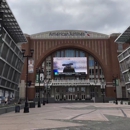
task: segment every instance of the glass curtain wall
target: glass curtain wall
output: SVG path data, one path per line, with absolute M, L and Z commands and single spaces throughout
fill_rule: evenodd
M 6 31 L 4 28 L 4 31 L 2 41 L 0 44 L 1 44 L 0 53 L 0 80 L 1 78 L 0 83 L 0 88 L 5 90 L 7 91 L 6 93 L 12 93 L 12 91 L 16 91 L 18 88 L 19 81 L 21 73 L 23 62 L 23 58 L 22 54 L 20 50 L 16 44 L 10 36 Z M 4 94 L 5 95 L 5 91 Z
M 51 77 L 50 77 L 52 73 L 53 69 L 53 57 L 87 57 L 88 66 L 87 70 L 88 69 L 89 78 L 90 80 L 94 80 L 95 78 L 97 79 L 104 80 L 104 75 L 101 67 L 95 59 L 95 58 L 85 52 L 81 50 L 75 49 L 63 49 L 65 50 L 60 50 L 47 57 L 45 61 L 42 64 L 43 69 L 45 66 L 46 70 L 43 70 L 47 73 L 49 73 L 49 78 L 53 78 Z M 58 78 L 57 76 L 56 79 Z M 52 60 L 51 58 L 52 56 Z

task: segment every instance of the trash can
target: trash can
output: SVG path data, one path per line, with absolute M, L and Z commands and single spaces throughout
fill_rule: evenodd
M 20 111 L 20 105 L 16 105 L 15 108 L 15 113 L 19 113 Z

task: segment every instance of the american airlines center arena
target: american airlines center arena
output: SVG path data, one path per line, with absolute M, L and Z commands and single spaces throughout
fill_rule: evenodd
M 26 36 L 28 43 L 22 44 L 21 48 L 26 50 L 26 53 L 29 55 L 30 49 L 34 49 L 33 57 L 29 59 L 27 64 L 26 59 L 21 77 L 20 90 L 20 97 L 23 98 L 25 97 L 25 90 L 27 66 L 28 64 L 28 80 L 31 81 L 31 85 L 27 89 L 28 100 L 33 100 L 39 97 L 49 100 L 49 102 L 82 101 L 89 101 L 93 99 L 96 101 L 100 101 L 104 100 L 107 101 L 111 99 L 120 98 L 126 97 L 126 96 L 123 84 L 121 84 L 122 80 L 121 80 L 119 64 L 117 57 L 125 48 L 127 45 L 118 44 L 114 43 L 115 39 L 120 35 L 115 33 L 110 35 L 103 34 L 95 32 L 80 30 L 58 30 L 54 31 L 50 31 Z M 40 67 L 40 73 L 35 70 Z

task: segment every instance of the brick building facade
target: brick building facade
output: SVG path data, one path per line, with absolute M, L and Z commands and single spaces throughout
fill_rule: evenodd
M 25 49 L 27 54 L 29 55 L 30 49 L 34 49 L 34 52 L 32 60 L 34 61 L 33 72 L 28 74 L 29 80 L 33 82 L 29 88 L 28 86 L 28 99 L 31 100 L 39 96 L 39 85 L 36 81 L 36 68 L 43 67 L 44 74 L 49 78 L 51 82 L 49 88 L 49 90 L 45 91 L 47 85 L 41 80 L 40 91 L 40 97 L 44 97 L 48 96 L 51 101 L 70 100 L 88 100 L 94 97 L 98 99 L 98 98 L 102 98 L 103 93 L 106 98 L 116 98 L 114 97 L 122 98 L 122 93 L 123 85 L 121 80 L 120 73 L 119 63 L 117 58 L 118 54 L 122 52 L 127 46 L 127 44 L 123 45 L 114 43 L 115 39 L 120 35 L 116 34 L 107 35 L 95 32 L 74 30 L 60 30 L 58 31 L 52 31 L 46 32 L 30 35 L 26 35 L 28 43 L 21 45 L 21 49 Z M 55 75 L 53 71 L 53 67 L 54 57 L 86 57 L 87 65 L 86 67 L 87 71 L 86 75 L 82 76 L 77 76 L 73 75 L 65 76 L 67 75 L 59 76 Z M 24 98 L 26 77 L 26 70 L 27 62 L 25 58 L 25 63 L 23 69 L 20 86 L 21 94 L 21 98 Z M 113 83 L 113 79 L 117 78 L 116 91 L 114 91 L 115 87 Z M 102 87 L 105 88 L 104 92 L 101 91 Z

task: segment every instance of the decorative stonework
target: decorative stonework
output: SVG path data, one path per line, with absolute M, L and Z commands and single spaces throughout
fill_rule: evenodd
M 29 36 L 33 39 L 108 39 L 109 37 L 109 35 L 98 33 L 89 31 L 77 30 L 59 30 L 55 31 L 51 31 L 39 33 L 31 35 Z

